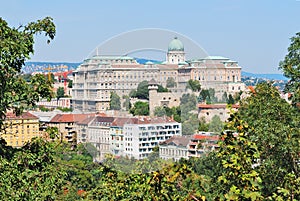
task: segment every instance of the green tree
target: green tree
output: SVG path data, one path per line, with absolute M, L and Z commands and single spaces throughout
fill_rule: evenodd
M 208 129 L 210 132 L 219 133 L 222 131 L 223 127 L 223 123 L 220 118 L 219 116 L 215 115 L 214 115 L 211 120 L 209 124 L 209 129 Z
M 196 133 L 198 129 L 199 121 L 196 114 L 189 114 L 188 119 L 184 121 L 182 121 L 182 134 L 185 135 L 192 135 L 196 134 Z
M 21 69 L 24 64 L 25 60 L 30 58 L 30 55 L 34 53 L 33 47 L 35 34 L 44 33 L 49 38 L 47 42 L 54 38 L 55 34 L 55 26 L 50 17 L 43 18 L 44 19 L 29 23 L 26 26 L 22 25 L 17 28 L 13 28 L 9 27 L 6 21 L 0 18 L 0 32 L 1 36 L 0 45 L 0 95 L 1 96 L 0 103 L 0 128 L 3 129 L 3 121 L 6 116 L 6 112 L 11 109 L 19 114 L 28 106 L 34 106 L 35 104 L 40 98 L 50 98 L 52 94 L 51 87 L 51 83 L 45 79 L 44 75 L 36 75 L 32 77 L 29 83 L 24 80 L 20 75 Z
M 227 103 L 228 101 L 228 97 L 227 92 L 224 92 L 222 96 L 222 102 L 223 102 Z
M 292 94 L 291 99 L 293 104 L 295 105 L 300 102 L 300 59 L 299 61 L 300 55 L 300 33 L 299 31 L 296 35 L 291 38 L 291 43 L 289 47 L 288 48 L 288 52 L 284 59 L 284 60 L 279 63 L 279 69 L 281 69 L 286 77 L 290 79 L 286 86 L 285 87 L 285 91 L 287 92 L 291 92 Z
M 161 107 L 155 107 L 154 111 L 154 115 L 160 117 L 166 116 L 167 114 L 165 107 L 159 106 Z
M 194 133 L 198 130 L 199 122 L 199 121 L 197 117 L 197 99 L 195 95 L 193 94 L 183 94 L 180 100 L 181 115 L 182 131 L 183 135 L 189 135 L 196 134 Z
M 176 83 L 174 78 L 172 77 L 168 77 L 166 83 L 166 87 L 169 88 L 173 88 L 177 86 L 177 83 Z
M 140 99 L 144 99 L 148 100 L 149 98 L 149 92 L 148 85 L 148 81 L 145 80 L 145 81 L 140 82 L 138 85 L 137 90 L 135 96 L 136 97 Z
M 215 97 L 215 90 L 212 88 L 208 88 L 210 89 L 202 89 L 200 92 L 199 97 L 199 101 L 203 102 L 203 101 L 207 103 L 208 104 L 209 104 L 213 103 L 218 102 L 217 97 Z
M 262 185 L 262 180 L 258 171 L 253 168 L 253 164 L 255 164 L 259 158 L 259 152 L 255 143 L 250 141 L 247 137 L 248 132 L 247 125 L 243 125 L 241 121 L 237 117 L 229 123 L 237 127 L 237 133 L 229 131 L 225 132 L 222 136 L 224 140 L 221 144 L 220 149 L 216 155 L 221 159 L 223 168 L 222 173 L 218 178 L 217 184 L 220 188 L 217 190 L 219 195 L 214 200 L 259 200 L 263 200 L 261 191 Z
M 63 187 L 65 184 L 65 180 L 63 179 L 66 175 L 66 173 L 63 166 L 57 164 L 57 160 L 54 149 L 54 144 L 45 141 L 41 139 L 35 139 L 21 148 L 15 149 L 6 146 L 2 141 L 0 144 L 0 150 L 6 150 L 5 154 L 1 153 L 0 162 L 0 196 L 2 200 L 56 200 L 62 192 Z
M 251 129 L 247 135 L 247 140 L 256 144 L 257 147 L 260 154 L 259 160 L 260 164 L 255 170 L 260 173 L 260 176 L 263 182 L 263 186 L 262 190 L 265 198 L 277 193 L 277 189 L 284 189 L 290 197 L 285 197 L 285 199 L 291 199 L 292 195 L 295 199 L 299 199 L 300 194 L 295 194 L 295 183 L 289 186 L 285 185 L 290 182 L 290 178 L 295 177 L 296 182 L 299 177 L 299 172 L 300 168 L 298 162 L 300 159 L 299 155 L 300 151 L 299 141 L 300 135 L 299 120 L 300 118 L 299 111 L 281 98 L 277 89 L 269 83 L 262 83 L 257 85 L 254 92 L 252 92 L 251 96 L 241 101 L 239 110 L 236 115 L 243 121 L 247 123 L 248 127 Z
M 130 97 L 126 95 L 125 94 L 122 98 L 124 99 L 123 106 L 126 110 L 127 111 L 129 111 L 131 107 Z
M 59 87 L 57 90 L 56 96 L 58 101 L 61 97 L 62 98 L 66 96 L 65 95 L 64 87 Z
M 146 102 L 137 101 L 134 105 L 130 110 L 130 114 L 131 113 L 134 115 L 149 115 L 149 104 Z
M 199 125 L 198 130 L 201 131 L 207 132 L 209 129 L 209 125 L 210 124 L 206 123 L 205 117 L 201 117 L 199 121 Z
M 232 94 L 229 94 L 227 104 L 234 104 L 235 102 L 234 98 L 233 98 Z
M 120 97 L 116 94 L 118 93 L 112 92 L 111 91 L 110 100 L 110 109 L 113 110 L 120 110 L 121 108 L 121 104 Z
M 47 127 L 46 131 L 50 138 L 50 139 L 54 140 L 55 138 L 59 139 L 60 138 L 59 133 L 59 131 L 57 127 L 49 127 L 51 126 Z
M 157 92 L 168 92 L 169 90 L 168 89 L 163 87 L 162 85 L 158 85 L 158 89 Z
M 194 80 L 190 79 L 187 84 L 186 88 L 189 89 L 190 89 L 195 92 L 200 91 L 201 87 L 201 85 L 199 81 L 198 80 Z
M 72 88 L 73 86 L 73 80 L 68 80 L 68 88 Z

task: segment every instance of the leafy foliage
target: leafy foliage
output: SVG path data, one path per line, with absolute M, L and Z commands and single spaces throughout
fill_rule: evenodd
M 227 104 L 234 104 L 235 102 L 234 98 L 233 98 L 232 94 L 229 94 L 227 102 Z
M 285 87 L 285 91 L 287 92 L 291 92 L 292 94 L 291 99 L 294 105 L 295 105 L 300 102 L 300 59 L 299 61 L 300 55 L 300 51 L 299 53 L 300 47 L 300 32 L 296 33 L 296 36 L 291 37 L 291 43 L 289 47 L 288 48 L 288 53 L 285 57 L 284 60 L 279 63 L 279 69 L 281 69 L 286 77 L 291 78 Z
M 199 121 L 197 115 L 197 99 L 195 95 L 191 94 L 183 94 L 180 100 L 181 102 L 180 106 L 181 110 L 181 114 L 182 130 L 183 135 L 193 135 L 198 129 Z
M 56 96 L 58 101 L 61 97 L 62 98 L 66 96 L 65 95 L 64 87 L 59 87 L 57 90 Z
M 149 98 L 149 92 L 148 85 L 148 81 L 145 80 L 145 81 L 140 82 L 138 85 L 137 89 L 135 93 L 131 94 L 131 97 L 136 97 L 140 99 L 144 99 L 148 100 Z
M 68 80 L 68 88 L 72 88 L 73 86 L 73 80 Z
M 164 86 L 158 85 L 158 89 L 157 92 L 168 92 L 169 90 L 168 89 L 163 87 Z
M 63 178 L 66 174 L 64 170 L 61 166 L 57 166 L 55 160 L 55 154 L 53 145 L 41 139 L 36 139 L 19 149 L 13 149 L 8 147 L 2 142 L 0 146 L 4 149 L 11 150 L 10 154 L 0 155 L 0 195 L 2 199 L 13 200 L 56 200 L 57 196 L 61 191 L 65 182 Z
M 263 192 L 267 195 L 272 195 L 277 187 L 283 187 L 285 182 L 284 179 L 286 175 L 293 174 L 299 177 L 299 164 L 300 142 L 299 111 L 288 104 L 285 100 L 281 99 L 278 90 L 269 83 L 263 83 L 258 85 L 252 95 L 248 98 L 241 102 L 241 106 L 237 114 L 246 122 L 253 131 L 249 135 L 249 139 L 256 144 L 260 153 L 260 158 L 261 164 L 258 168 L 261 173 L 264 184 Z
M 130 113 L 134 115 L 149 115 L 149 103 L 145 102 L 137 101 L 134 105 L 130 110 Z
M 116 94 L 118 93 L 112 92 L 111 91 L 110 100 L 110 109 L 113 110 L 120 110 L 121 108 L 121 104 L 120 97 Z
M 129 111 L 131 107 L 130 97 L 126 95 L 124 95 L 123 98 L 124 99 L 126 100 L 123 102 L 123 107 L 127 110 L 125 111 Z
M 161 117 L 164 116 L 173 117 L 174 120 L 178 122 L 181 122 L 181 111 L 180 106 L 176 107 L 172 107 L 172 108 L 160 106 L 161 107 L 156 107 L 154 111 L 154 115 L 157 116 Z
M 212 118 L 212 119 L 209 125 L 209 129 L 207 129 L 211 132 L 220 133 L 223 129 L 224 126 L 222 121 L 221 120 L 219 116 L 215 115 Z
M 3 122 L 7 110 L 12 109 L 18 114 L 29 105 L 33 106 L 40 97 L 45 98 L 49 98 L 52 93 L 50 87 L 51 83 L 45 79 L 44 75 L 36 75 L 32 77 L 29 83 L 25 81 L 23 77 L 20 76 L 21 69 L 26 59 L 28 59 L 33 52 L 34 36 L 36 34 L 44 32 L 47 37 L 49 37 L 48 42 L 55 37 L 55 26 L 50 17 L 43 18 L 44 19 L 29 23 L 25 26 L 21 26 L 17 28 L 13 28 L 9 27 L 6 21 L 0 18 L 0 52 L 0 95 L 1 96 L 0 103 L 0 128 L 3 129 Z
M 200 91 L 201 87 L 201 85 L 199 81 L 198 80 L 194 80 L 190 79 L 187 84 L 186 88 L 189 89 L 190 89 L 195 92 Z
M 174 78 L 172 77 L 168 77 L 166 83 L 166 87 L 169 88 L 173 88 L 177 86 L 177 83 L 176 83 Z

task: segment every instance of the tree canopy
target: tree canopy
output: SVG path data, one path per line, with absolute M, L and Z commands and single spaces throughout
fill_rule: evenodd
M 137 101 L 134 105 L 130 110 L 130 114 L 131 113 L 134 115 L 149 115 L 149 103 L 140 101 Z
M 39 100 L 40 97 L 45 98 L 50 98 L 52 94 L 51 83 L 42 75 L 37 74 L 30 79 L 30 82 L 26 82 L 22 76 L 20 76 L 21 69 L 24 64 L 25 60 L 30 58 L 30 55 L 34 53 L 33 47 L 34 41 L 34 35 L 44 33 L 49 39 L 47 40 L 48 44 L 55 36 L 55 26 L 51 17 L 47 17 L 36 22 L 31 22 L 26 25 L 22 25 L 17 28 L 9 27 L 7 22 L 0 17 L 0 52 L 0 97 L 1 95 L 0 104 L 0 127 L 3 128 L 3 121 L 6 116 L 6 112 L 11 109 L 20 114 L 25 107 L 35 105 L 35 102 Z
M 110 109 L 113 110 L 120 110 L 121 108 L 121 103 L 120 98 L 115 92 L 111 92 L 110 101 Z
M 177 86 L 177 83 L 176 83 L 174 78 L 172 77 L 168 77 L 166 83 L 166 87 L 169 88 L 173 88 Z
M 200 91 L 201 87 L 201 85 L 199 81 L 198 80 L 194 80 L 190 79 L 187 84 L 186 88 L 190 89 L 195 92 Z
M 62 98 L 66 96 L 65 95 L 64 87 L 59 87 L 57 90 L 56 96 L 58 101 L 61 97 Z
M 300 51 L 300 33 L 299 31 L 296 35 L 291 38 L 291 43 L 289 47 L 288 48 L 288 52 L 284 59 L 284 60 L 279 63 L 279 69 L 281 69 L 286 77 L 290 79 L 286 86 L 285 87 L 285 91 L 288 92 L 292 92 L 291 99 L 294 105 L 300 103 Z

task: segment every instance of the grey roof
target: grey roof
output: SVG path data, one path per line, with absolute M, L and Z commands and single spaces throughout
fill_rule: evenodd
M 192 137 L 192 135 L 187 135 L 185 136 L 173 136 L 167 140 L 161 143 L 160 145 L 169 145 L 182 146 L 186 147 L 190 141 Z

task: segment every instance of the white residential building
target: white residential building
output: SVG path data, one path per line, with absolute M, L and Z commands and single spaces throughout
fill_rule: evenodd
M 96 148 L 98 152 L 98 154 L 96 158 L 97 161 L 100 161 L 104 159 L 106 154 L 110 154 L 110 128 L 112 125 L 113 120 L 114 122 L 114 117 L 106 117 L 98 116 L 89 124 L 88 129 L 88 137 L 87 142 L 92 143 Z
M 182 134 L 181 124 L 169 118 L 158 117 L 154 118 L 150 118 L 139 118 L 138 121 L 131 124 L 125 124 L 123 129 L 124 137 L 124 155 L 130 157 L 137 159 L 142 159 L 147 158 L 149 154 L 153 151 L 153 148 L 159 145 L 159 143 L 164 141 L 170 138 L 175 135 L 181 136 Z

